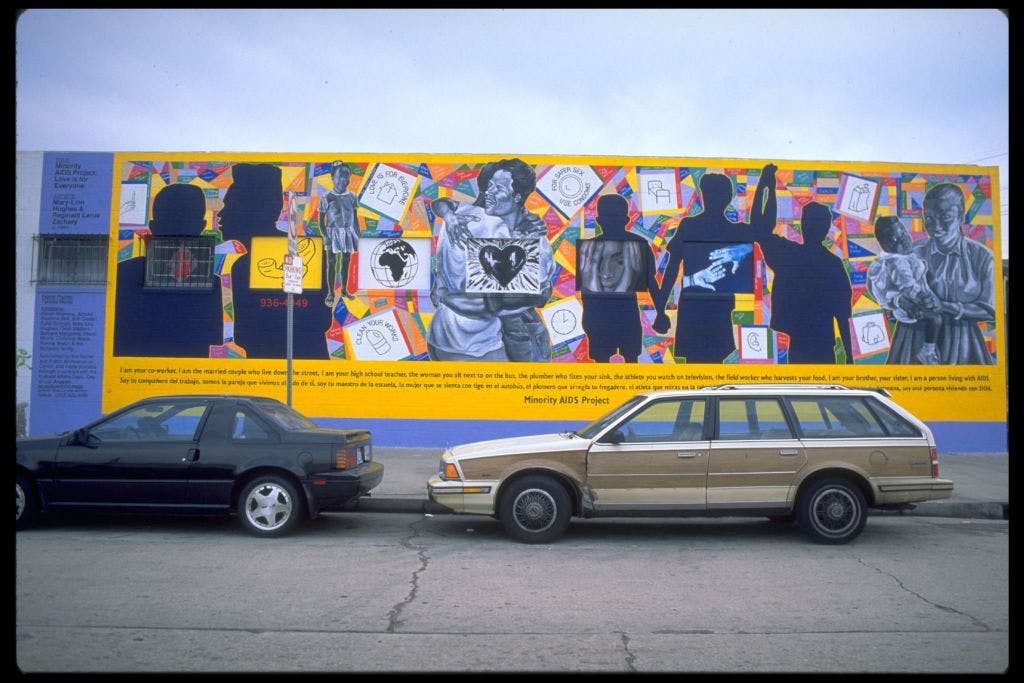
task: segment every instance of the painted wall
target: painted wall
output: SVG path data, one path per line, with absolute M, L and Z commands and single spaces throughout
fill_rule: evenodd
M 35 236 L 40 229 L 39 218 L 43 152 L 17 152 L 16 157 L 16 172 L 15 255 L 15 381 L 16 431 L 19 437 L 25 435 L 28 429 L 33 359 L 33 344 L 35 292 L 34 277 Z
M 994 311 L 1004 310 L 995 167 L 665 158 L 119 153 L 108 156 L 106 229 L 110 236 L 109 282 L 101 303 L 82 291 L 63 304 L 37 303 L 36 328 L 51 315 L 103 316 L 91 333 L 103 337 L 92 368 L 101 368 L 103 412 L 152 393 L 243 392 L 286 398 L 287 296 L 283 290 L 286 254 L 293 253 L 302 291 L 293 295 L 293 406 L 326 425 L 369 425 L 382 445 L 442 445 L 480 438 L 577 427 L 640 390 L 734 382 L 791 381 L 880 386 L 934 427 L 943 449 L 1000 452 L 1006 449 L 1006 392 L 1002 326 Z M 199 294 L 142 287 L 141 278 L 154 236 L 208 236 L 216 246 L 211 279 Z M 61 407 L 69 400 L 51 395 L 41 406 L 34 388 L 32 432 L 81 414 Z M 57 154 L 46 154 L 42 182 L 42 233 L 59 184 Z M 182 280 L 195 276 L 193 255 L 183 252 L 164 275 Z M 86 159 L 103 176 L 100 159 Z

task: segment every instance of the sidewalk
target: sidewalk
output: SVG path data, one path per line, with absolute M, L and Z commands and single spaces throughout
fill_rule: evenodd
M 1009 519 L 1008 487 L 1008 453 L 998 454 L 940 454 L 939 467 L 941 477 L 954 481 L 953 497 L 943 500 L 915 503 L 915 510 L 904 512 L 872 511 L 872 514 L 893 514 L 990 519 Z M 375 447 L 373 458 L 384 465 L 384 480 L 371 492 L 371 496 L 360 499 L 358 509 L 364 511 L 445 514 L 448 510 L 428 500 L 425 482 L 437 471 L 443 448 L 428 449 Z

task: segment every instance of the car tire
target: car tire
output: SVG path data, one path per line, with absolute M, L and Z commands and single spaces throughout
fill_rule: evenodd
M 548 543 L 561 536 L 567 529 L 571 516 L 571 503 L 570 498 L 564 487 L 550 477 L 539 475 L 529 475 L 515 481 L 502 493 L 498 516 L 506 532 L 517 540 L 527 543 Z
M 243 527 L 252 534 L 262 537 L 277 537 L 288 533 L 298 522 L 302 516 L 302 503 L 295 486 L 286 478 L 275 475 L 262 475 L 252 479 L 243 486 L 238 499 L 237 512 Z
M 858 486 L 849 480 L 840 478 L 827 478 L 813 482 L 800 495 L 797 511 L 797 519 L 802 530 L 815 542 L 826 544 L 843 544 L 849 542 L 861 533 L 867 518 L 867 507 L 864 495 Z
M 36 520 L 39 510 L 39 502 L 38 495 L 32 482 L 20 474 L 16 476 L 16 530 L 20 530 L 28 527 Z

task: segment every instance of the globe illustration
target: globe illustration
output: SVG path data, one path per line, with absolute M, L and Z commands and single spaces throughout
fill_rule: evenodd
M 418 260 L 416 252 L 409 243 L 401 239 L 388 239 L 383 241 L 374 248 L 371 258 L 371 269 L 374 277 L 378 283 L 384 287 L 393 288 L 399 288 L 408 284 L 415 276 L 418 270 Z

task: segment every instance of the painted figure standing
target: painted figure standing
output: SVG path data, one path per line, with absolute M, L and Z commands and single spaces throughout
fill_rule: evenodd
M 775 224 L 776 212 L 773 193 L 770 201 L 763 200 L 767 187 L 774 187 L 774 166 L 768 165 L 761 174 L 750 211 L 750 223 L 734 222 L 724 215 L 734 193 L 731 179 L 723 174 L 707 173 L 699 181 L 703 209 L 700 213 L 683 219 L 668 244 L 669 260 L 655 302 L 658 313 L 653 328 L 662 334 L 668 331 L 670 322 L 665 312 L 665 305 L 682 266 L 684 268 L 677 314 L 675 355 L 683 357 L 687 363 L 721 363 L 736 349 L 732 329 L 732 312 L 735 307 L 735 293 L 751 293 L 753 286 L 751 226 L 756 234 L 770 233 Z
M 637 292 L 657 290 L 653 252 L 647 240 L 626 230 L 629 219 L 628 202 L 624 197 L 615 194 L 599 197 L 597 205 L 597 221 L 603 231 L 599 237 L 578 241 L 577 289 L 581 292 L 583 311 L 582 324 L 588 340 L 590 358 L 598 362 L 608 362 L 618 354 L 628 362 L 638 362 L 643 349 L 643 333 Z
M 964 194 L 958 186 L 951 183 L 941 183 L 928 190 L 923 201 L 924 223 L 928 237 L 914 244 L 912 252 L 927 264 L 926 280 L 937 300 L 924 305 L 914 305 L 901 298 L 898 305 L 915 318 L 926 312 L 938 315 L 939 321 L 935 341 L 938 362 L 942 364 L 994 364 L 994 360 L 986 345 L 979 323 L 995 321 L 994 256 L 985 245 L 967 238 L 962 231 L 966 212 Z M 896 327 L 888 359 L 889 364 L 920 364 L 918 354 L 926 343 L 927 327 L 920 322 L 910 323 L 899 321 Z
M 341 296 L 346 297 L 352 295 L 348 290 L 349 272 L 352 254 L 358 250 L 359 233 L 356 213 L 357 205 L 357 198 L 348 188 L 351 177 L 351 170 L 343 161 L 336 161 L 331 164 L 332 189 L 320 197 L 318 208 L 321 227 L 323 234 L 328 285 L 325 303 L 328 307 L 333 307 L 335 293 L 339 279 L 341 286 Z

